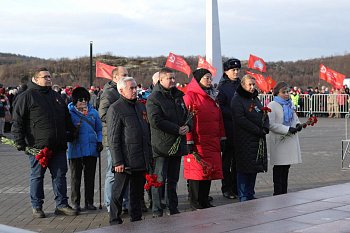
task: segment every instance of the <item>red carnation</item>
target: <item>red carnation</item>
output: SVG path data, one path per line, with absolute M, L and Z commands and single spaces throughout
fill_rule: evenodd
M 146 173 L 145 176 L 146 180 L 146 184 L 144 185 L 144 189 L 147 190 L 149 190 L 152 186 L 156 188 L 158 188 L 162 186 L 163 184 L 163 182 L 158 182 L 157 179 L 158 178 L 156 174 L 152 174 L 152 175 Z
M 269 108 L 267 107 L 263 107 L 262 106 L 261 111 L 266 112 L 271 112 L 273 111 Z
M 49 159 L 52 157 L 53 153 L 51 150 L 46 147 L 44 149 L 40 150 L 38 154 L 34 156 L 36 157 L 35 158 L 39 161 L 39 163 L 43 168 L 47 167 L 49 163 Z

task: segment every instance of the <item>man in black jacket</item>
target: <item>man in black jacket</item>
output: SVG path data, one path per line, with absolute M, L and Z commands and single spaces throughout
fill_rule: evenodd
M 122 66 L 117 66 L 112 72 L 112 77 L 113 79 L 105 84 L 100 100 L 99 107 L 99 115 L 101 119 L 103 128 L 102 132 L 103 136 L 103 145 L 105 148 L 104 153 L 105 151 L 107 162 L 107 166 L 106 171 L 104 191 L 104 203 L 109 213 L 110 210 L 110 202 L 111 198 L 112 186 L 114 182 L 114 175 L 112 172 L 112 161 L 107 139 L 107 127 L 106 118 L 107 112 L 111 104 L 115 103 L 119 99 L 120 95 L 117 88 L 117 82 L 122 78 L 128 76 L 128 72 L 126 68 Z M 124 210 L 126 211 L 128 207 L 128 193 L 126 192 L 124 199 Z
M 112 159 L 112 168 L 114 173 L 115 181 L 112 187 L 112 193 L 110 207 L 110 225 L 123 223 L 121 218 L 122 210 L 122 198 L 128 186 L 130 187 L 129 192 L 129 210 L 131 221 L 138 221 L 142 219 L 141 203 L 140 201 L 143 195 L 143 189 L 145 181 L 144 174 L 148 167 L 151 154 L 150 135 L 145 106 L 141 103 L 137 102 L 137 88 L 136 81 L 129 76 L 118 81 L 118 90 L 121 95 L 118 101 L 112 104 L 109 108 L 107 114 L 107 123 L 108 141 Z
M 217 97 L 223 117 L 225 128 L 225 132 L 227 139 L 222 147 L 223 152 L 222 155 L 223 174 L 222 187 L 221 189 L 224 197 L 230 199 L 236 198 L 237 194 L 237 181 L 236 166 L 236 162 L 234 154 L 234 148 L 233 141 L 234 133 L 232 127 L 232 115 L 230 105 L 233 97 L 237 89 L 240 84 L 239 73 L 241 66 L 240 60 L 232 58 L 234 59 L 230 59 L 223 64 L 224 68 L 224 73 L 218 87 L 219 92 Z
M 170 213 L 170 215 L 179 213 L 178 208 L 178 199 L 176 191 L 176 188 L 179 177 L 181 158 L 184 155 L 186 143 L 185 135 L 189 131 L 190 123 L 185 125 L 187 115 L 187 111 L 183 99 L 184 94 L 175 87 L 175 75 L 173 71 L 167 68 L 162 68 L 159 74 L 159 79 L 146 103 L 147 113 L 151 128 L 151 139 L 153 154 L 154 159 L 155 157 L 155 169 L 154 173 L 158 176 L 158 181 L 166 183 L 166 192 L 168 200 L 168 206 Z M 152 188 L 152 207 L 153 217 L 159 217 L 163 216 L 163 209 L 161 203 L 162 190 L 164 187 Z M 180 143 L 176 151 L 173 155 L 169 155 L 169 151 L 177 139 L 180 136 Z
M 44 218 L 45 214 L 42 209 L 44 194 L 44 176 L 47 167 L 49 168 L 52 176 L 53 191 L 55 195 L 56 207 L 55 214 L 74 215 L 78 214 L 68 204 L 66 177 L 67 167 L 67 159 L 66 155 L 67 143 L 67 134 L 71 135 L 74 129 L 68 109 L 60 95 L 51 89 L 51 76 L 49 71 L 45 68 L 39 68 L 35 73 L 31 81 L 28 86 L 28 89 L 16 98 L 16 102 L 13 112 L 13 123 L 12 130 L 18 150 L 24 151 L 26 147 L 30 147 L 38 149 L 43 149 L 46 147 L 53 151 L 53 155 L 49 161 L 48 166 L 44 168 L 35 157 L 35 155 L 28 155 L 31 167 L 30 184 L 30 194 L 33 211 L 33 217 L 38 218 Z

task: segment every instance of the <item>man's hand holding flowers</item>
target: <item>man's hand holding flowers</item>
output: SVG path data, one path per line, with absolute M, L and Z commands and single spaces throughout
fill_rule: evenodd
M 18 151 L 25 151 L 26 147 L 26 145 L 18 144 L 17 143 L 16 148 Z
M 179 134 L 182 135 L 186 135 L 189 131 L 189 127 L 186 125 L 182 126 L 179 128 Z

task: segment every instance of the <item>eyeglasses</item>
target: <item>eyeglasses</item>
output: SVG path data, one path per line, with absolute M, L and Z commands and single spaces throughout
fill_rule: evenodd
M 175 80 L 175 77 L 167 77 L 167 80 Z
M 39 77 L 37 78 L 42 78 L 48 80 L 46 79 L 51 79 L 53 77 L 49 75 L 45 75 L 47 76 Z
M 78 98 L 78 100 L 77 98 L 78 102 L 86 102 L 88 101 L 84 98 Z

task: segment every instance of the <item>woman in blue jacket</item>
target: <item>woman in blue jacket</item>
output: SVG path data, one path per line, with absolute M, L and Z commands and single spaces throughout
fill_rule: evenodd
M 81 198 L 80 191 L 82 173 L 84 172 L 85 202 L 85 210 L 96 210 L 97 208 L 93 205 L 94 193 L 94 186 L 96 167 L 97 158 L 103 149 L 102 142 L 102 125 L 97 111 L 89 104 L 90 96 L 89 92 L 84 87 L 76 87 L 72 93 L 72 102 L 67 105 L 74 125 L 77 129 L 76 137 L 74 141 L 68 143 L 68 159 L 71 172 L 71 201 L 74 209 L 81 212 L 80 202 Z

